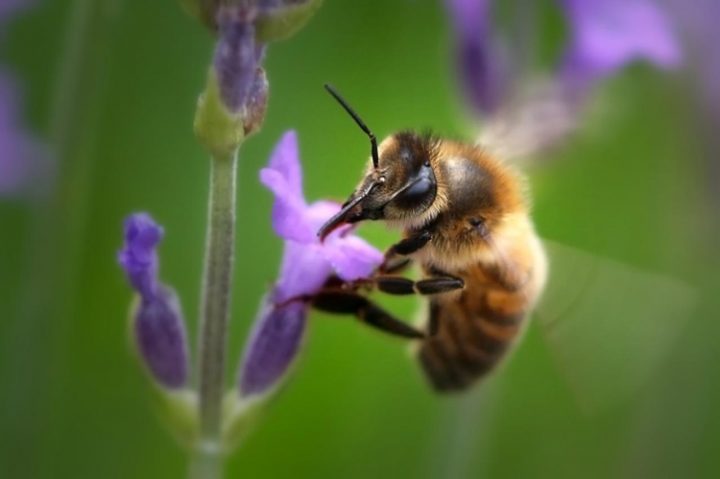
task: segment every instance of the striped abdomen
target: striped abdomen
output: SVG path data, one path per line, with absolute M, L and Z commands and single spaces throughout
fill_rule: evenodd
M 512 292 L 504 289 L 481 286 L 466 277 L 466 287 L 460 296 L 443 297 L 439 296 L 430 301 L 429 329 L 435 332 L 433 336 L 423 341 L 418 352 L 418 357 L 426 375 L 434 388 L 441 391 L 463 390 L 490 371 L 499 363 L 521 331 L 529 305 L 526 291 L 522 289 Z

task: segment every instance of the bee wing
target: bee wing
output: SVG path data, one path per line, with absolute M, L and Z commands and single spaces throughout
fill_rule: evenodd
M 667 360 L 674 343 L 694 307 L 696 300 L 694 291 L 682 282 L 665 276 L 649 273 L 609 259 L 598 257 L 554 242 L 544 241 L 550 260 L 550 278 L 544 294 L 536 310 L 536 317 L 553 356 L 584 410 L 592 412 L 627 398 L 637 391 L 662 369 L 663 361 Z
M 502 108 L 484 121 L 481 132 L 477 139 L 476 143 L 501 158 L 518 163 L 547 152 L 558 147 L 575 131 L 578 124 L 578 118 L 582 113 L 580 103 L 564 88 L 552 80 L 538 80 L 517 91 L 514 97 Z

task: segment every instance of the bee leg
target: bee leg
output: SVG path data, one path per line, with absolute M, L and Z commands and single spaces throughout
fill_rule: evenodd
M 398 273 L 404 271 L 412 262 L 411 258 L 403 257 L 390 257 L 392 258 L 387 258 L 379 268 L 379 272 L 386 274 Z
M 452 291 L 464 288 L 464 282 L 462 279 L 451 276 L 437 276 L 415 282 L 415 288 L 419 294 L 425 295 L 429 295 L 443 293 Z
M 406 338 L 417 339 L 425 338 L 425 334 L 393 316 L 363 296 L 352 292 L 325 290 L 314 295 L 311 300 L 311 304 L 316 308 L 323 311 L 342 314 L 353 314 L 361 321 L 377 329 L 392 335 Z
M 429 230 L 425 229 L 419 231 L 417 234 L 410 236 L 390 247 L 388 253 L 404 256 L 411 254 L 419 250 L 427 244 L 431 240 L 432 236 Z
M 368 281 L 372 283 L 381 291 L 393 295 L 407 295 L 411 294 L 430 295 L 438 294 L 453 291 L 464 287 L 464 282 L 462 279 L 447 275 L 436 276 L 417 281 L 414 281 L 407 278 L 396 276 L 377 276 Z
M 385 254 L 385 258 L 384 261 L 379 268 L 379 271 L 386 272 L 398 271 L 399 268 L 393 268 L 393 261 L 396 261 L 396 256 L 407 256 L 419 250 L 429 242 L 432 236 L 429 230 L 425 229 L 412 236 L 407 237 L 390 247 Z

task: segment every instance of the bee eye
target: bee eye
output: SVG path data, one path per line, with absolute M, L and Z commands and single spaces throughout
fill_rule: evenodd
M 421 203 L 425 202 L 429 195 L 434 192 L 435 184 L 430 178 L 421 178 L 401 193 L 396 200 L 399 206 L 404 207 L 414 207 Z

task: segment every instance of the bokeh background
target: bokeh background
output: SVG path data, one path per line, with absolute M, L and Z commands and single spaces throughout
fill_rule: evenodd
M 499 374 L 466 396 L 445 398 L 430 393 L 404 345 L 346 319 L 314 314 L 303 354 L 292 377 L 263 420 L 229 461 L 227 477 L 717 477 L 720 434 L 720 355 L 718 348 L 718 198 L 716 137 L 687 80 L 692 72 L 662 73 L 640 63 L 607 82 L 597 94 L 600 114 L 589 116 L 582 132 L 545 167 L 532 169 L 535 219 L 541 235 L 595 254 L 674 278 L 695 290 L 697 301 L 647 381 L 634 395 L 589 412 L 582 408 L 536 324 Z M 33 193 L 0 200 L 0 474 L 4 477 L 140 478 L 183 477 L 187 455 L 173 443 L 156 413 L 148 383 L 129 348 L 126 315 L 131 295 L 114 257 L 121 244 L 121 221 L 130 211 L 147 210 L 166 228 L 161 254 L 163 280 L 177 289 L 194 335 L 205 231 L 208 160 L 192 134 L 192 118 L 213 46 L 211 35 L 171 1 L 110 0 L 44 1 L 6 25 L 1 52 L 4 68 L 13 71 L 23 92 L 24 119 L 57 162 L 54 179 L 40 183 Z M 440 2 L 400 0 L 359 2 L 328 0 L 310 24 L 291 40 L 270 46 L 266 65 L 272 90 L 264 129 L 242 147 L 239 175 L 237 259 L 228 380 L 233 380 L 241 348 L 260 298 L 276 276 L 282 244 L 270 227 L 271 195 L 258 184 L 258 172 L 281 133 L 291 128 L 298 130 L 308 198 L 344 198 L 354 185 L 367 155 L 366 140 L 321 89 L 324 82 L 335 83 L 381 137 L 400 128 L 431 128 L 440 134 L 470 138 L 474 130 L 456 85 L 447 15 Z M 554 3 L 545 0 L 538 9 L 545 34 L 539 41 L 549 59 L 565 30 Z M 391 244 L 395 234 L 369 224 L 360 233 L 380 247 Z M 416 307 L 413 299 L 381 300 L 400 315 L 410 317 Z

